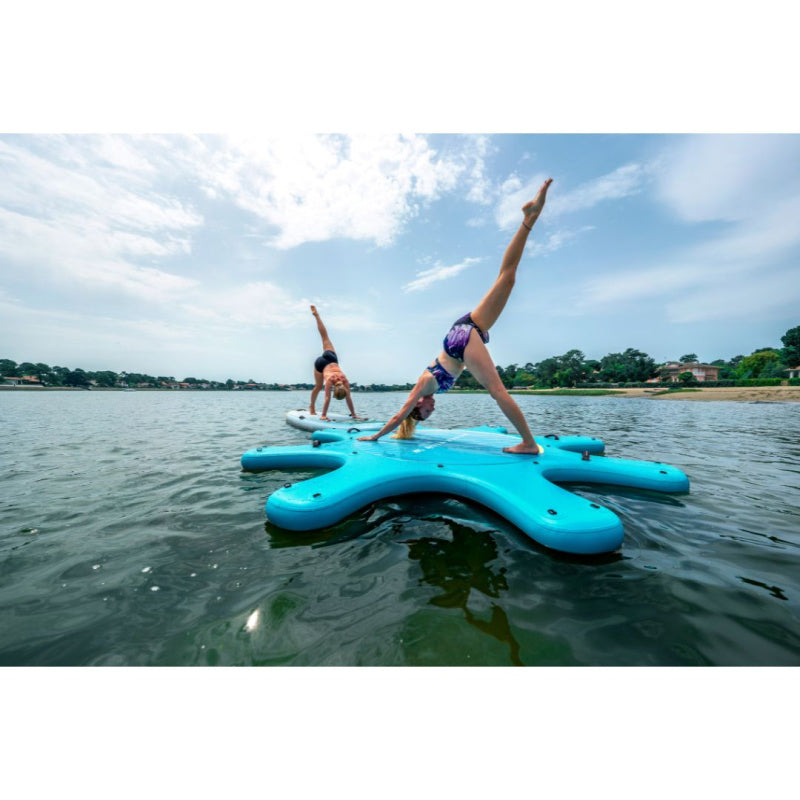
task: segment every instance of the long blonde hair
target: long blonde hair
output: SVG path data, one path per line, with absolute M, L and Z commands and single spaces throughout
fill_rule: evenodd
M 404 440 L 413 439 L 417 423 L 417 419 L 411 416 L 407 416 L 400 424 L 395 434 L 391 438 Z
M 341 400 L 345 398 L 347 393 L 346 387 L 341 383 L 334 384 L 333 392 L 334 396 L 337 400 Z

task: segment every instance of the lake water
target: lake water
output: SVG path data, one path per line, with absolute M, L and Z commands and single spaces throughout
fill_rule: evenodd
M 615 511 L 622 520 L 626 536 L 619 552 L 600 557 L 572 557 L 543 549 L 492 512 L 445 496 L 416 495 L 374 504 L 327 530 L 300 534 L 279 530 L 265 520 L 264 502 L 284 482 L 315 473 L 243 472 L 238 461 L 245 450 L 267 444 L 300 444 L 308 437 L 284 424 L 283 413 L 307 403 L 307 392 L 4 392 L 0 393 L 0 665 L 795 665 L 800 663 L 800 413 L 798 405 L 517 396 L 535 434 L 591 435 L 604 439 L 608 456 L 669 462 L 686 472 L 693 484 L 689 495 L 668 496 L 617 488 L 582 486 L 570 487 Z M 508 424 L 488 395 L 440 397 L 432 422 L 441 427 Z M 357 394 L 356 410 L 384 419 L 401 405 L 401 394 Z

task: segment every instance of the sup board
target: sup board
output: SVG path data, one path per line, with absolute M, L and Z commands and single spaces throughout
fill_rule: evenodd
M 322 420 L 320 414 L 311 415 L 307 408 L 291 410 L 286 413 L 285 417 L 287 424 L 297 429 L 310 432 L 329 429 L 346 431 L 352 428 L 356 428 L 360 431 L 376 431 L 383 427 L 386 422 L 369 419 L 354 419 L 348 415 L 333 413 L 328 414 L 328 420 Z

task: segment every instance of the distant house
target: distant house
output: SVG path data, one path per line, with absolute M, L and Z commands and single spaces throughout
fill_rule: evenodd
M 3 376 L 2 384 L 13 386 L 42 387 L 43 385 L 37 376 L 22 376 L 18 377 L 14 376 Z
M 792 379 L 793 378 L 800 378 L 800 365 L 783 371 L 788 373 L 788 378 Z
M 685 372 L 691 372 L 698 382 L 711 381 L 718 381 L 719 366 L 717 366 L 695 362 L 682 363 L 678 362 L 671 362 L 660 368 L 662 375 L 662 381 L 667 382 L 676 382 L 679 380 L 678 376 Z

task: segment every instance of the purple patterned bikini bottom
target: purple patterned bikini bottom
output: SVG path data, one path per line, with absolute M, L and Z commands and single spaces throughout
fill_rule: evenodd
M 469 313 L 460 318 L 454 323 L 443 341 L 443 347 L 446 353 L 453 358 L 459 361 L 463 361 L 464 351 L 469 340 L 470 335 L 473 328 L 478 332 L 484 343 L 489 343 L 489 333 L 484 333 L 473 321 Z

